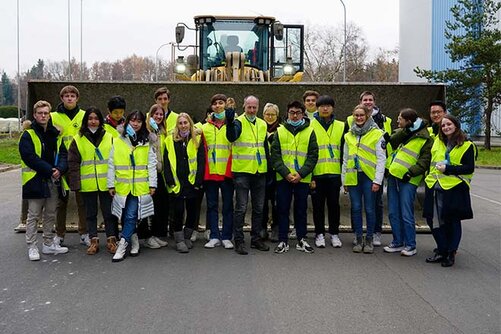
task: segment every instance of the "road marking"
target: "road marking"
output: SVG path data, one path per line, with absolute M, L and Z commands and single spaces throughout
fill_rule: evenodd
M 483 199 L 484 200 L 492 203 L 501 206 L 501 202 L 496 201 L 485 197 L 481 196 L 471 193 L 471 196 L 481 199 Z

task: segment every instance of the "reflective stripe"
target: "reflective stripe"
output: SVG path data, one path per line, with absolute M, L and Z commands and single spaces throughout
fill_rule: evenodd
M 108 161 L 106 160 L 89 160 L 87 161 L 83 161 L 81 162 L 81 166 L 96 165 L 104 165 L 108 164 Z
M 397 163 L 407 168 L 408 169 L 413 166 L 411 164 L 407 162 L 397 158 L 396 157 L 393 161 L 393 163 Z
M 147 170 L 148 167 L 146 166 L 141 165 L 133 167 L 131 166 L 125 166 L 119 165 L 121 166 L 115 166 L 115 169 L 118 170 L 137 170 L 135 171 L 143 170 Z
M 374 154 L 374 155 L 376 154 L 376 150 L 369 147 L 362 143 L 359 143 L 359 148 L 365 151 L 370 154 Z
M 209 145 L 209 148 L 212 149 L 221 149 L 226 150 L 231 149 L 231 145 L 217 144 L 212 144 L 214 145 Z
M 376 167 L 376 163 L 373 162 L 364 158 L 365 157 L 358 156 L 358 159 L 371 167 L 375 169 Z
M 256 159 L 256 155 L 252 155 L 238 154 L 234 154 L 233 157 L 233 159 L 246 160 L 254 160 Z M 262 161 L 266 161 L 266 157 L 261 157 Z
M 126 166 L 128 165 L 123 166 L 121 165 L 117 165 L 116 167 L 115 165 L 115 170 L 128 170 L 132 168 L 131 166 Z
M 238 142 L 234 142 L 233 145 L 237 147 L 241 147 L 256 148 L 260 148 L 264 147 L 264 143 L 259 143 L 261 142 L 256 143 Z
M 22 167 L 22 172 L 36 172 L 36 171 L 28 167 L 24 167 L 23 169 Z
M 340 161 L 340 159 L 334 158 L 320 158 L 317 160 L 317 164 L 320 163 L 331 162 L 335 162 L 339 163 Z
M 88 179 L 93 179 L 97 177 L 98 178 L 103 178 L 107 177 L 107 174 L 106 173 L 102 173 L 102 174 L 93 175 L 93 174 L 86 175 L 82 175 L 81 178 L 81 180 Z
M 141 182 L 148 182 L 148 178 L 146 177 L 142 178 L 135 178 L 132 180 L 127 179 L 129 178 L 116 178 L 116 181 L 124 183 Z
M 188 159 L 188 163 L 191 164 L 196 162 L 197 160 L 197 158 L 195 157 L 191 159 Z
M 405 153 L 406 153 L 412 157 L 416 159 L 418 158 L 419 154 L 418 152 L 414 152 L 408 148 L 404 146 L 405 147 L 401 147 L 400 150 L 401 151 Z
M 320 151 L 320 149 L 329 149 L 329 145 L 318 145 Z M 339 145 L 333 144 L 331 144 L 331 148 L 334 150 L 336 150 L 340 148 Z

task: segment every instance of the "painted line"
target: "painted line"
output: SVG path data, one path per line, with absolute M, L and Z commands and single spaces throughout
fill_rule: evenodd
M 481 196 L 471 193 L 471 196 L 487 201 L 491 203 L 496 204 L 500 206 L 501 206 L 501 202 L 496 201 L 485 197 Z

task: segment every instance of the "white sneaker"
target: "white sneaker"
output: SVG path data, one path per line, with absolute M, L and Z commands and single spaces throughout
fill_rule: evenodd
M 306 253 L 313 253 L 314 251 L 313 247 L 312 247 L 307 243 L 306 239 L 302 238 L 304 239 L 299 240 L 297 244 L 296 245 L 296 249 L 300 251 L 302 251 Z
M 160 247 L 164 247 L 168 246 L 168 242 L 159 238 L 160 237 L 153 236 L 153 237 L 158 245 L 160 245 Z
M 134 233 L 131 237 L 131 246 L 130 255 L 131 257 L 138 256 L 139 254 L 139 250 L 140 246 L 139 241 L 137 234 L 138 233 Z
M 196 230 L 194 231 L 193 232 L 190 239 L 192 241 L 190 242 L 194 242 L 196 241 L 198 236 L 198 232 Z
M 406 246 L 401 252 L 401 255 L 409 257 L 415 255 L 417 253 L 417 249 L 414 247 L 410 247 Z
M 89 247 L 91 243 L 90 241 L 89 234 L 85 233 L 85 234 L 80 235 L 80 244 L 85 245 L 88 247 Z
M 63 244 L 64 240 L 64 238 L 60 237 L 56 235 L 55 237 L 54 235 L 53 242 L 54 243 L 60 246 Z
M 40 256 L 38 248 L 36 245 L 30 245 L 28 248 L 28 253 L 30 262 L 31 261 L 36 261 L 40 260 Z
M 318 248 L 325 248 L 325 239 L 323 234 L 318 234 L 315 239 L 315 246 Z
M 128 244 L 124 238 L 121 238 L 116 251 L 112 259 L 112 262 L 117 262 L 122 261 L 125 257 L 126 251 Z
M 339 235 L 331 235 L 331 241 L 332 247 L 336 248 L 340 248 L 342 247 L 342 243 L 338 236 Z
M 68 252 L 68 248 L 66 247 L 62 247 L 54 243 L 53 243 L 50 245 L 43 244 L 42 249 L 42 253 L 45 254 L 63 254 Z
M 381 234 L 380 232 L 376 232 L 375 234 L 374 232 L 373 239 L 373 246 L 381 246 Z
M 221 245 L 221 241 L 218 239 L 211 239 L 203 246 L 206 248 L 213 248 L 217 247 Z
M 222 240 L 222 243 L 225 249 L 233 249 L 234 247 L 233 243 L 229 240 Z
M 160 244 L 158 244 L 155 238 L 156 237 L 151 236 L 144 242 L 144 246 L 151 249 L 157 249 L 161 248 Z

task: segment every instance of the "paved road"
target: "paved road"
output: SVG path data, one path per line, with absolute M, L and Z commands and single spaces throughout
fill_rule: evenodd
M 7 333 L 116 333 L 386 333 L 487 334 L 501 333 L 500 325 L 501 171 L 477 170 L 472 191 L 475 219 L 463 224 L 463 239 L 455 267 L 445 268 L 424 261 L 434 247 L 431 235 L 418 234 L 418 255 L 409 259 L 377 249 L 374 255 L 353 254 L 349 245 L 352 237 L 347 232 L 340 236 L 345 245 L 340 249 L 326 248 L 311 254 L 303 254 L 293 249 L 287 254 L 262 253 L 252 250 L 250 256 L 244 257 L 223 249 L 205 250 L 201 241 L 197 241 L 195 249 L 189 254 L 178 254 L 171 248 L 156 250 L 144 249 L 138 258 L 128 258 L 122 263 L 111 263 L 111 256 L 103 251 L 92 257 L 85 254 L 85 247 L 77 244 L 77 234 L 67 235 L 70 253 L 56 256 L 42 256 L 42 261 L 32 263 L 27 258 L 24 234 L 12 232 L 17 223 L 20 205 L 19 170 L 0 173 L 0 333 Z M 382 240 L 389 243 L 391 236 L 385 234 Z

